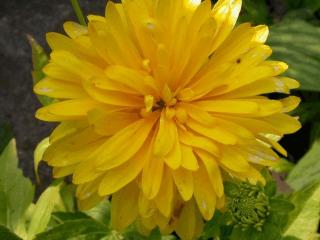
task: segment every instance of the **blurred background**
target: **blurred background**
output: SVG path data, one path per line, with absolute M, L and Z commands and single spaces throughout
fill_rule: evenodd
M 48 136 L 54 125 L 38 121 L 34 117 L 35 110 L 41 105 L 32 91 L 32 82 L 31 71 L 32 67 L 31 56 L 31 50 L 26 37 L 27 33 L 35 38 L 49 54 L 48 46 L 45 41 L 45 33 L 52 31 L 63 32 L 62 27 L 63 22 L 67 20 L 76 20 L 70 2 L 66 0 L 0 0 L 0 153 L 12 135 L 16 138 L 21 167 L 23 168 L 24 174 L 34 180 L 33 163 L 33 151 L 39 141 Z M 299 132 L 283 139 L 282 144 L 287 148 L 289 155 L 287 164 L 290 168 L 290 162 L 297 163 L 306 152 L 313 146 L 312 154 L 320 154 L 320 146 L 316 146 L 315 141 L 320 132 L 320 4 L 320 0 L 243 0 L 243 7 L 240 18 L 240 22 L 248 21 L 254 24 L 266 24 L 270 26 L 270 36 L 269 41 L 274 51 L 273 58 L 287 62 L 291 68 L 286 74 L 301 81 L 301 88 L 293 93 L 303 98 L 303 102 L 295 113 L 299 116 L 304 126 Z M 106 4 L 106 0 L 79 0 L 84 14 L 97 14 L 102 15 Z M 50 178 L 50 169 L 42 165 L 40 171 L 41 179 L 47 182 Z M 320 172 L 320 165 L 311 163 L 313 173 Z

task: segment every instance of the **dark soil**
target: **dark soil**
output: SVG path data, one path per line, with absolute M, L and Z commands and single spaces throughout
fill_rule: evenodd
M 33 151 L 38 142 L 48 135 L 54 125 L 36 120 L 33 113 L 41 106 L 32 91 L 31 64 L 31 51 L 26 38 L 27 33 L 34 36 L 37 41 L 49 51 L 48 47 L 45 41 L 45 33 L 52 31 L 62 32 L 62 23 L 67 20 L 76 20 L 69 0 L 0 0 L 0 124 L 8 123 L 12 126 L 13 134 L 16 138 L 21 168 L 22 166 L 25 175 L 34 179 L 33 164 Z M 82 9 L 86 13 L 103 14 L 106 1 L 100 0 L 81 0 Z M 42 178 L 47 182 L 50 175 L 49 169 L 41 167 Z

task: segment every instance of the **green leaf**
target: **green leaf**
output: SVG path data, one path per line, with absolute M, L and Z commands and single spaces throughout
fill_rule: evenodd
M 0 123 L 0 153 L 2 153 L 2 152 L 7 145 L 8 145 L 9 141 L 13 138 L 12 129 L 10 125 L 6 123 L 2 123 L 1 125 Z
M 281 232 L 279 227 L 274 224 L 266 222 L 263 227 L 263 231 L 261 232 L 256 232 L 257 237 L 252 239 L 263 240 L 280 240 L 281 238 Z
M 287 214 L 291 211 L 294 210 L 295 206 L 289 201 L 284 199 L 279 198 L 275 198 L 270 200 L 270 204 L 272 211 L 274 211 L 281 214 Z
M 232 233 L 230 237 L 230 240 L 237 240 L 244 239 L 248 239 L 252 240 L 252 231 L 250 229 L 244 230 L 243 231 L 241 227 L 236 226 L 235 228 L 234 226 Z
M 62 224 L 64 222 L 73 220 L 86 219 L 90 219 L 90 217 L 84 213 L 82 212 L 54 212 L 51 216 L 57 223 Z
M 27 234 L 27 240 L 32 240 L 36 234 L 37 234 L 45 230 L 49 222 L 51 217 L 51 213 L 53 212 L 55 206 L 59 203 L 60 199 L 60 185 L 56 186 L 51 186 L 49 187 L 42 193 L 35 206 L 32 218 L 31 219 Z
M 111 205 L 109 200 L 105 199 L 105 200 L 100 202 L 97 206 L 87 211 L 84 213 L 91 217 L 97 221 L 106 225 L 109 225 L 111 215 L 110 214 Z
M 21 240 L 21 238 L 20 238 L 16 235 L 10 231 L 10 230 L 5 227 L 1 225 L 0 226 L 0 239 L 5 240 Z
M 295 193 L 294 194 L 291 199 L 295 206 L 295 210 L 290 213 L 288 226 L 284 232 L 284 236 L 291 236 L 299 238 L 303 240 L 315 240 L 316 238 L 319 220 L 320 219 L 319 215 L 320 209 L 320 184 L 316 184 Z
M 81 240 L 99 240 L 108 234 L 109 230 L 106 226 L 92 219 L 80 219 L 78 220 L 67 221 L 53 228 L 46 232 L 44 232 L 36 236 L 35 240 Z
M 284 21 L 271 27 L 270 32 L 270 36 L 268 42 L 274 51 L 272 58 L 276 60 L 280 60 L 288 63 L 290 67 L 286 74 L 287 75 L 300 81 L 302 90 L 316 91 L 320 91 L 320 82 L 319 78 L 320 72 L 320 47 L 319 43 L 320 35 L 320 28 L 312 25 L 304 21 L 299 20 Z
M 156 229 L 153 229 L 147 239 L 150 240 L 161 240 L 161 234 L 158 228 L 154 228 Z
M 281 173 L 288 173 L 293 169 L 295 165 L 289 161 L 283 158 L 281 158 L 279 162 L 278 162 L 276 166 L 272 167 L 272 169 L 274 172 Z
M 44 72 L 42 70 L 45 65 L 49 62 L 49 59 L 47 55 L 44 50 L 39 44 L 32 36 L 28 35 L 27 36 L 28 40 L 32 50 L 32 56 L 33 72 L 32 70 L 33 83 L 34 85 L 43 79 L 45 76 Z M 38 95 L 37 96 L 39 100 L 42 105 L 48 105 L 50 104 L 55 100 L 51 98 L 46 96 Z
M 63 184 L 60 190 L 60 194 L 64 207 L 65 211 L 67 211 L 72 212 L 76 210 L 76 204 L 75 193 L 76 189 L 75 185 L 71 184 Z
M 280 240 L 301 240 L 301 239 L 291 236 L 287 236 L 285 237 L 284 237 Z
M 320 139 L 318 139 L 318 140 L 314 142 L 311 148 L 303 157 L 297 164 L 292 171 L 291 171 L 286 180 L 289 185 L 295 190 L 299 190 L 310 184 L 320 181 L 320 163 L 319 159 L 320 153 Z
M 31 183 L 31 181 L 23 176 L 22 171 L 18 167 L 18 160 L 15 140 L 11 140 L 3 152 L 0 157 L 0 220 L 0 224 L 5 226 L 15 232 L 22 227 L 19 225 L 24 224 L 24 219 L 23 217 L 28 207 L 32 202 L 34 195 L 34 188 Z
M 269 196 L 267 197 L 272 197 L 276 194 L 277 188 L 277 186 L 276 181 L 270 180 L 268 181 L 267 182 L 264 188 L 264 192 Z
M 239 17 L 241 22 L 250 22 L 256 24 L 270 23 L 271 19 L 270 15 L 269 8 L 265 0 L 244 0 L 243 3 L 243 8 L 244 12 Z
M 289 9 L 303 8 L 307 8 L 312 10 L 315 11 L 319 10 L 320 6 L 320 0 L 285 0 L 286 4 Z
M 50 145 L 49 141 L 49 137 L 48 137 L 44 139 L 36 146 L 34 153 L 34 169 L 37 181 L 40 182 L 40 180 L 38 172 L 38 168 L 39 164 L 42 160 L 43 159 L 43 155 L 45 151 L 49 146 Z
M 228 211 L 224 213 L 218 210 L 217 209 L 212 219 L 205 224 L 201 238 L 202 239 L 212 239 L 212 237 L 219 238 L 217 237 L 222 237 L 222 235 L 226 235 L 224 236 L 231 234 L 231 232 L 225 230 L 230 230 L 226 228 L 223 228 L 226 226 L 228 222 L 231 222 L 231 216 Z

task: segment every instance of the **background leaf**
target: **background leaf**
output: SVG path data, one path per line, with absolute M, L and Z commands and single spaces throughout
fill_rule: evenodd
M 81 240 L 97 240 L 101 239 L 108 234 L 109 230 L 106 226 L 92 219 L 81 219 L 77 220 L 67 221 L 57 226 L 46 232 L 40 234 L 36 236 L 35 240 Z
M 0 126 L 0 154 L 3 151 L 13 137 L 11 125 L 7 123 L 1 123 Z
M 289 223 L 287 228 L 284 234 L 285 236 L 289 236 L 296 237 L 302 240 L 314 240 L 318 239 L 317 236 L 317 232 L 320 216 L 319 217 L 320 209 L 320 184 L 315 184 L 303 190 L 297 192 L 293 195 L 291 199 L 295 206 L 295 210 L 289 214 Z
M 19 228 L 19 224 L 22 224 L 23 220 L 23 216 L 26 211 L 28 207 L 32 202 L 34 195 L 34 188 L 31 183 L 31 181 L 23 176 L 22 171 L 18 167 L 18 160 L 15 140 L 11 140 L 10 142 L 3 152 L 0 157 L 0 223 L 15 232 Z
M 316 140 L 311 148 L 305 155 L 297 164 L 289 174 L 286 180 L 289 185 L 295 190 L 299 190 L 312 183 L 320 181 L 320 139 Z
M 10 231 L 10 230 L 5 227 L 0 225 L 0 239 L 3 240 L 21 240 L 21 238 L 20 238 L 16 235 Z
M 239 18 L 240 23 L 241 22 L 250 22 L 254 24 L 272 23 L 271 22 L 272 20 L 270 14 L 269 7 L 266 2 L 265 0 L 244 0 L 243 2 L 243 6 L 242 13 Z
M 296 20 L 294 21 L 285 21 L 275 25 L 270 30 L 270 36 L 268 41 L 274 52 L 272 56 L 273 59 L 284 61 L 289 64 L 289 69 L 286 73 L 287 75 L 300 81 L 301 85 L 301 90 L 320 91 L 320 47 L 319 43 L 320 35 L 320 28 L 301 20 Z
M 28 226 L 27 240 L 32 240 L 36 234 L 37 234 L 45 230 L 50 220 L 52 212 L 53 212 L 55 205 L 59 202 L 60 198 L 60 185 L 56 186 L 51 186 L 46 189 L 41 195 L 36 204 L 34 210 L 29 227 Z

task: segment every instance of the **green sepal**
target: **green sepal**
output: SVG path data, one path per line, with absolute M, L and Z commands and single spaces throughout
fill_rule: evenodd
M 32 73 L 33 83 L 34 85 L 38 83 L 40 81 L 45 78 L 45 74 L 43 71 L 44 66 L 48 64 L 49 60 L 49 59 L 43 48 L 41 46 L 32 36 L 28 35 L 27 36 L 28 40 L 32 50 L 32 63 L 33 69 Z M 38 95 L 37 96 L 41 104 L 45 106 L 50 104 L 55 101 L 54 99 L 46 96 Z
M 274 196 L 276 194 L 277 188 L 276 182 L 272 180 L 273 181 L 267 181 L 266 186 L 265 184 L 264 191 L 265 193 L 269 198 Z
M 232 221 L 231 215 L 228 211 L 224 213 L 218 210 L 217 209 L 212 219 L 205 224 L 201 238 L 203 240 L 212 239 L 212 237 L 220 237 L 221 239 L 225 239 L 222 237 L 226 237 L 230 235 L 232 230 L 232 226 L 229 225 Z
M 233 182 L 229 181 L 225 181 L 224 184 L 224 191 L 226 195 L 226 196 L 230 197 L 234 197 L 238 195 L 239 191 L 239 188 L 237 184 Z

